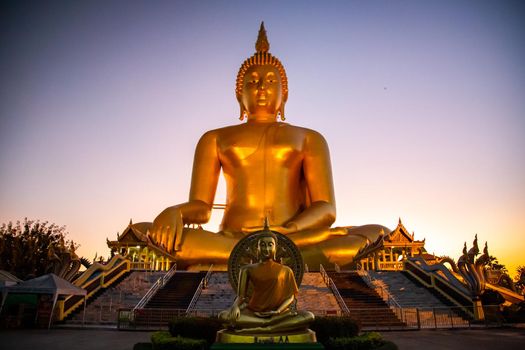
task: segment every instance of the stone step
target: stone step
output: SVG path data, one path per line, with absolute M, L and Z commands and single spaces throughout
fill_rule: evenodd
M 330 272 L 329 275 L 338 289 L 346 304 L 349 309 L 350 315 L 360 322 L 362 326 L 367 327 L 387 326 L 392 327 L 402 326 L 405 324 L 399 320 L 390 308 L 377 293 L 374 289 L 370 288 L 356 272 Z
M 203 272 L 176 272 L 170 279 L 163 288 L 159 289 L 156 294 L 152 297 L 146 305 L 145 308 L 153 308 L 157 309 L 161 308 L 172 309 L 183 309 L 187 308 L 200 282 L 205 275 Z
M 429 291 L 425 287 L 417 285 L 405 276 L 402 272 L 386 271 L 382 271 L 378 272 L 374 271 L 370 271 L 369 274 L 374 279 L 374 283 L 386 289 L 394 297 L 401 307 L 447 307 L 447 305 L 437 298 Z
M 104 290 L 102 294 L 87 304 L 85 312 L 85 324 L 116 324 L 117 319 L 118 308 L 133 308 L 140 300 L 157 280 L 165 274 L 165 272 L 133 271 L 118 284 Z M 77 324 L 82 322 L 84 313 L 82 307 L 65 322 L 69 324 Z

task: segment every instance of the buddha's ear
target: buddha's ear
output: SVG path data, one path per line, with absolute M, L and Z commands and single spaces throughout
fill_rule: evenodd
M 240 111 L 239 120 L 243 121 L 245 117 L 245 111 L 241 103 L 240 105 Z
M 243 96 L 239 95 L 237 96 L 237 100 L 239 104 L 240 109 L 239 120 L 243 121 L 247 116 L 248 114 L 246 108 L 243 106 L 242 97 Z
M 283 102 L 280 107 L 279 110 L 278 114 L 279 114 L 281 120 L 284 121 L 285 121 L 285 117 L 284 110 L 285 103 Z

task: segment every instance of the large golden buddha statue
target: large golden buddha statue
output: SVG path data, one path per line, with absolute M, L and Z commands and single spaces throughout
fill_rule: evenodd
M 240 106 L 240 119 L 247 122 L 206 132 L 198 142 L 195 153 L 189 201 L 167 208 L 156 217 L 150 230 L 150 236 L 157 244 L 176 256 L 180 267 L 206 263 L 226 264 L 231 250 L 239 239 L 261 229 L 265 216 L 269 219 L 271 230 L 287 235 L 300 249 L 307 264 L 315 270 L 320 264 L 336 263 L 343 266 L 351 262 L 356 252 L 367 240 L 375 240 L 381 231 L 390 232 L 387 228 L 377 225 L 331 228 L 336 216 L 336 210 L 329 151 L 326 141 L 318 132 L 283 122 L 285 118 L 284 108 L 288 97 L 288 81 L 283 65 L 276 57 L 269 53 L 269 45 L 263 23 L 261 24 L 255 53 L 241 65 L 236 82 L 236 96 Z M 225 177 L 227 190 L 225 209 L 220 231 L 217 233 L 186 227 L 190 224 L 203 224 L 209 220 L 221 168 Z

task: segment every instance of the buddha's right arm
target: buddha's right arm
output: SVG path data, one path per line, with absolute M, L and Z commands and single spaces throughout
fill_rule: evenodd
M 238 306 L 240 306 L 245 303 L 247 297 L 248 285 L 249 276 L 248 271 L 248 267 L 244 266 L 240 268 L 239 273 L 238 281 L 237 294 L 237 298 L 239 302 Z
M 157 216 L 153 223 L 150 234 L 153 239 L 157 244 L 162 245 L 170 252 L 174 250 L 180 250 L 180 246 L 183 226 L 190 223 L 200 224 L 208 222 L 210 215 L 219 175 L 220 171 L 220 163 L 217 155 L 216 144 L 216 132 L 211 131 L 202 136 L 197 145 L 195 153 L 192 178 L 189 200 L 190 201 L 167 208 Z

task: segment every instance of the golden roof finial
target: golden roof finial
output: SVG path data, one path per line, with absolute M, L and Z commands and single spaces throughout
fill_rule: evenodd
M 260 27 L 256 44 L 255 43 L 256 52 L 268 52 L 270 47 L 269 41 L 268 41 L 265 28 L 264 25 L 264 21 L 262 21 Z

